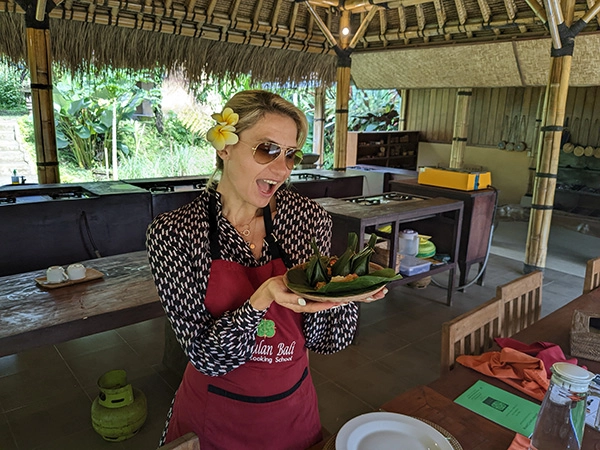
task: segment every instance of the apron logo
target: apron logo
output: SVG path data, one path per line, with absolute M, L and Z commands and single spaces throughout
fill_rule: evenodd
M 257 337 L 265 337 L 270 338 L 274 336 L 276 332 L 275 322 L 267 319 L 263 319 L 260 323 L 257 330 Z

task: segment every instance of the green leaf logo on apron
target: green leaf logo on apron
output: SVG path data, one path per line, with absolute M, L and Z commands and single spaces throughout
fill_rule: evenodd
M 262 319 L 260 323 L 257 330 L 257 336 L 260 337 L 265 337 L 270 338 L 274 336 L 276 331 L 276 329 L 275 322 L 271 320 L 266 319 Z

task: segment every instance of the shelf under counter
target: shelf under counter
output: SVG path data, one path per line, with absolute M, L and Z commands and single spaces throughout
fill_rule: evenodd
M 376 205 L 368 205 L 350 202 L 348 198 L 344 199 L 323 198 L 315 200 L 329 212 L 333 220 L 333 232 L 331 254 L 340 256 L 346 248 L 348 233 L 352 232 L 356 233 L 359 239 L 358 246 L 362 249 L 365 245 L 365 234 L 371 233 L 385 225 L 391 225 L 391 233 L 375 232 L 380 236 L 389 240 L 388 250 L 390 249 L 388 267 L 395 267 L 399 244 L 398 237 L 400 225 L 410 223 L 411 228 L 415 229 L 424 234 L 430 234 L 431 229 L 435 229 L 440 237 L 438 248 L 440 252 L 450 255 L 450 261 L 443 266 L 437 267 L 427 272 L 403 278 L 392 283 L 402 285 L 438 273 L 448 271 L 447 305 L 452 305 L 452 298 L 457 286 L 456 272 L 463 213 L 463 202 L 445 198 L 422 199 L 418 201 L 392 202 Z

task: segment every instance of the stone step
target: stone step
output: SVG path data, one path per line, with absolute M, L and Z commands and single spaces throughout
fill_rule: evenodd
M 0 155 L 1 155 L 5 152 L 17 152 L 21 153 L 21 149 L 19 143 L 15 141 L 0 141 Z
M 16 149 L 0 149 L 0 162 L 21 161 L 25 161 L 25 155 L 19 149 L 18 144 Z
M 15 135 L 15 130 L 0 130 L 0 141 L 12 141 L 16 140 Z

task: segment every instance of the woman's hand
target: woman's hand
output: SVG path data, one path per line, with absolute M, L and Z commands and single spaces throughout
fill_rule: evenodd
M 295 312 L 304 312 L 311 313 L 326 310 L 341 305 L 343 302 L 320 302 L 307 300 L 288 290 L 283 281 L 283 276 L 276 276 L 265 281 L 255 292 L 250 298 L 250 303 L 252 307 L 258 310 L 263 310 L 269 307 L 273 301 Z M 371 296 L 357 301 L 366 303 L 381 299 L 387 294 L 388 290 L 384 287 L 379 291 Z

